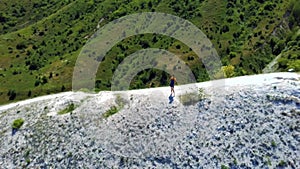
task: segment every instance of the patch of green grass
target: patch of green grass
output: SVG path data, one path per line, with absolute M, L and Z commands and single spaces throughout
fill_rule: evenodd
M 268 166 L 271 166 L 272 164 L 269 156 L 266 156 L 266 162 Z
M 14 120 L 12 126 L 13 129 L 20 129 L 20 127 L 24 124 L 24 120 L 21 118 Z
M 236 163 L 238 163 L 236 158 L 234 158 L 233 164 L 236 165 L 238 164 Z
M 276 147 L 277 145 L 275 141 L 273 140 L 272 139 L 271 145 L 272 147 Z
M 72 103 L 69 105 L 64 109 L 58 112 L 57 114 L 61 115 L 69 113 L 73 111 L 73 109 L 74 111 L 76 107 L 75 107 L 74 103 Z
M 116 94 L 116 98 L 115 102 L 117 105 L 118 106 L 113 106 L 102 115 L 105 118 L 107 118 L 115 114 L 121 110 L 128 102 L 121 94 Z
M 108 110 L 103 114 L 104 119 L 105 118 L 107 118 L 117 113 L 119 110 L 116 106 L 113 106 Z
M 229 169 L 229 167 L 223 164 L 221 165 L 221 169 Z

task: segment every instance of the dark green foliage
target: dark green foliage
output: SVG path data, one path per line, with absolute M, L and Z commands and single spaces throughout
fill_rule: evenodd
M 65 89 L 66 89 L 64 85 L 62 85 L 61 90 L 61 92 L 65 91 Z
M 297 22 L 298 22 L 298 26 L 300 22 L 300 5 L 299 0 L 295 0 L 293 6 L 292 14 Z
M 9 96 L 9 100 L 14 100 L 16 98 L 17 94 L 15 91 L 16 90 L 9 90 L 8 94 L 7 95 Z
M 31 97 L 32 93 L 31 90 L 29 90 L 27 96 L 30 97 Z
M 225 33 L 229 31 L 229 27 L 226 25 L 225 24 L 222 28 L 222 32 Z
M 26 48 L 26 44 L 23 42 L 21 42 L 16 45 L 16 49 L 21 50 Z

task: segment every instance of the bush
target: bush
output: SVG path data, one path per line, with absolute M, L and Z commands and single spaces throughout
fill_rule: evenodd
M 300 60 L 293 60 L 295 61 L 290 61 L 287 63 L 288 69 L 293 69 L 297 72 L 299 72 L 300 70 Z
M 16 49 L 21 50 L 27 48 L 24 42 L 20 42 L 22 43 L 18 43 L 16 46 Z
M 222 30 L 223 33 L 229 32 L 229 27 L 226 25 L 224 25 L 221 30 Z
M 279 40 L 275 46 L 274 45 L 273 54 L 275 55 L 279 55 L 285 47 L 285 45 L 284 40 L 280 40 L 280 42 Z
M 12 126 L 13 129 L 20 129 L 21 125 L 22 126 L 24 122 L 25 121 L 21 118 L 14 120 Z
M 234 68 L 235 70 L 234 66 L 230 65 L 226 66 L 223 66 L 222 68 L 224 72 L 226 77 L 229 78 L 230 77 L 234 77 L 235 73 Z
M 294 2 L 293 12 L 292 10 L 292 12 L 295 19 L 299 24 L 300 20 L 300 3 Z
M 15 90 L 9 90 L 9 91 L 7 95 L 9 96 L 9 100 L 14 100 L 16 98 L 17 92 L 16 94 Z

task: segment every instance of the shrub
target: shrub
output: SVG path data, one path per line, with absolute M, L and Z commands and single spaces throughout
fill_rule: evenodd
M 299 72 L 300 70 L 300 60 L 293 60 L 295 61 L 290 61 L 287 63 L 288 69 L 294 69 L 294 71 Z
M 14 100 L 16 98 L 17 94 L 15 91 L 16 90 L 9 90 L 8 94 L 7 95 L 9 96 L 9 100 Z
M 222 68 L 225 74 L 225 75 L 227 78 L 232 77 L 236 74 L 235 73 L 234 69 L 235 69 L 233 65 L 229 65 L 227 66 L 223 66 Z
M 23 42 L 21 42 L 16 45 L 16 49 L 21 50 L 27 48 L 25 43 Z
M 221 30 L 222 30 L 223 33 L 229 32 L 229 27 L 226 25 L 224 25 Z
M 279 40 L 275 46 L 274 45 L 273 54 L 275 55 L 279 55 L 281 52 L 285 47 L 285 45 L 284 40 L 280 40 L 280 42 Z
M 14 120 L 12 126 L 13 129 L 20 129 L 21 125 L 22 126 L 24 122 L 25 121 L 21 118 Z
M 296 2 L 294 2 L 294 5 L 292 13 L 297 22 L 299 22 L 300 20 L 300 4 Z

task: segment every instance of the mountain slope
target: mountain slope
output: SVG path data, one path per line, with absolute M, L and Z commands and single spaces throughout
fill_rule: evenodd
M 292 68 L 298 71 L 299 65 L 299 10 L 299 3 L 293 0 L 285 1 L 277 0 L 265 2 L 257 0 L 225 1 L 214 0 L 210 1 L 165 1 L 149 0 L 119 1 L 99 0 L 41 1 L 42 0 L 10 2 L 6 0 L 0 2 L 0 9 L 10 9 L 8 10 L 0 10 L 0 78 L 0 104 L 41 95 L 71 90 L 71 81 L 74 65 L 78 55 L 85 43 L 95 32 L 98 28 L 120 17 L 137 12 L 163 12 L 175 15 L 190 21 L 202 30 L 212 42 L 218 52 L 224 66 L 233 65 L 234 69 L 230 76 L 260 73 L 264 67 L 278 55 L 282 53 L 283 57 L 278 62 L 278 70 L 283 71 Z M 203 64 L 189 48 L 175 39 L 159 35 L 151 35 L 147 34 L 127 38 L 119 43 L 108 52 L 98 71 L 96 85 L 97 90 L 109 90 L 114 68 L 127 56 L 141 49 L 151 47 L 165 49 L 179 56 L 192 69 L 197 81 L 205 81 L 209 79 Z M 158 70 L 153 69 L 140 72 L 131 83 L 131 89 L 163 86 L 167 84 L 165 80 L 168 74 Z

